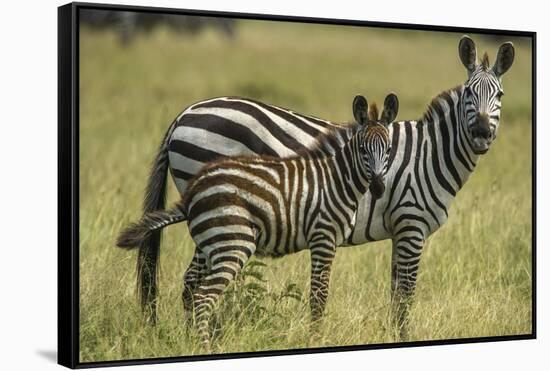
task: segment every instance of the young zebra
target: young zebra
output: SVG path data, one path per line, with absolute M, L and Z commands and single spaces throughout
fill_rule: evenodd
M 466 35 L 459 42 L 459 56 L 467 71 L 468 77 L 464 83 L 440 94 L 432 101 L 423 117 L 416 121 L 394 122 L 389 128 L 392 144 L 386 185 L 388 189 L 380 199 L 376 199 L 368 192 L 359 205 L 354 229 L 347 243 L 355 245 L 392 238 L 392 273 L 391 296 L 395 323 L 404 338 L 407 313 L 415 288 L 422 249 L 427 238 L 444 224 L 453 200 L 475 168 L 481 155 L 488 151 L 497 134 L 500 118 L 502 89 L 501 77 L 511 66 L 514 60 L 514 48 L 511 42 L 504 43 L 499 48 L 495 64 L 491 67 L 485 55 L 479 64 L 474 42 Z M 333 140 L 322 143 L 328 153 L 342 146 L 358 129 L 354 126 L 341 127 L 331 122 L 251 100 L 225 97 L 199 102 L 186 109 L 172 124 L 161 146 L 149 179 L 144 206 L 145 213 L 163 208 L 167 174 L 169 169 L 179 191 L 184 196 L 189 181 L 203 165 L 220 158 L 247 155 L 291 156 L 319 146 L 318 138 L 330 132 Z M 154 269 L 159 251 L 160 231 L 156 231 L 140 247 L 138 269 L 142 307 L 154 309 L 156 293 L 156 274 Z
M 278 257 L 306 249 L 311 250 L 311 281 L 310 302 L 312 321 L 316 321 L 322 316 L 327 298 L 331 266 L 337 247 L 347 239 L 353 228 L 357 206 L 373 180 L 382 178 L 386 172 L 390 143 L 387 125 L 395 119 L 398 108 L 398 98 L 390 93 L 385 100 L 383 112 L 380 119 L 375 105 L 367 112 L 367 100 L 361 96 L 355 97 L 353 104 L 354 116 L 361 127 L 335 155 L 306 153 L 302 156 L 283 160 L 271 157 L 242 157 L 218 161 L 203 168 L 191 182 L 186 193 L 173 209 L 146 214 L 140 222 L 129 227 L 119 237 L 118 246 L 132 248 L 141 245 L 151 233 L 168 225 L 188 220 L 190 232 L 196 244 L 195 257 L 186 272 L 183 296 L 185 308 L 188 312 L 193 304 L 199 332 L 204 343 L 209 344 L 209 320 L 214 305 L 227 286 L 252 255 Z M 375 191 L 379 197 L 383 186 Z

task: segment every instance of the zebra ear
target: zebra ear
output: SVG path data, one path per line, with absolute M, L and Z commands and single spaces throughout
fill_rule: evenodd
M 461 39 L 459 43 L 459 56 L 463 64 L 466 68 L 468 70 L 468 74 L 470 74 L 475 70 L 477 59 L 477 53 L 474 41 L 465 34 Z
M 497 77 L 502 76 L 510 68 L 513 63 L 515 54 L 515 50 L 512 42 L 506 42 L 500 46 L 495 63 L 492 69 Z
M 354 117 L 358 124 L 362 125 L 366 125 L 366 124 L 368 120 L 368 103 L 365 97 L 361 95 L 356 95 L 353 101 L 353 113 Z
M 390 124 L 394 121 L 397 116 L 399 108 L 399 102 L 396 93 L 390 93 L 385 98 L 383 111 L 381 117 L 381 121 L 385 123 L 387 127 Z

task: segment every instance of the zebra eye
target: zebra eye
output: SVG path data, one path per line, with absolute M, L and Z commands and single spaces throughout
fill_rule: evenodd
M 501 96 L 504 96 L 504 92 L 503 91 L 499 91 L 496 95 L 499 99 L 503 97 Z
M 386 151 L 386 154 L 389 154 L 391 150 L 391 147 L 388 147 Z

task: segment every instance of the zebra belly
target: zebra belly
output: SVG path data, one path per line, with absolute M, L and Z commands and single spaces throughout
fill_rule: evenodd
M 266 246 L 257 246 L 256 251 L 256 255 L 262 257 L 266 257 L 277 258 L 295 253 L 308 249 L 308 247 L 305 243 L 304 245 L 281 245 L 276 248 L 269 248 Z
M 288 222 L 279 226 L 278 233 L 282 236 L 279 244 L 275 246 L 269 246 L 268 243 L 261 243 L 262 239 L 262 234 L 265 231 L 258 231 L 257 246 L 256 254 L 259 256 L 270 257 L 276 258 L 302 251 L 309 247 L 306 241 L 302 226 L 295 225 Z

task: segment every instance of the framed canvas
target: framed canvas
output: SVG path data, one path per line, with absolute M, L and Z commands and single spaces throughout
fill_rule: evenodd
M 59 141 L 58 362 L 70 368 L 185 361 L 525 339 L 536 338 L 535 143 L 536 32 L 484 29 L 98 4 L 72 3 L 58 8 L 58 137 Z

